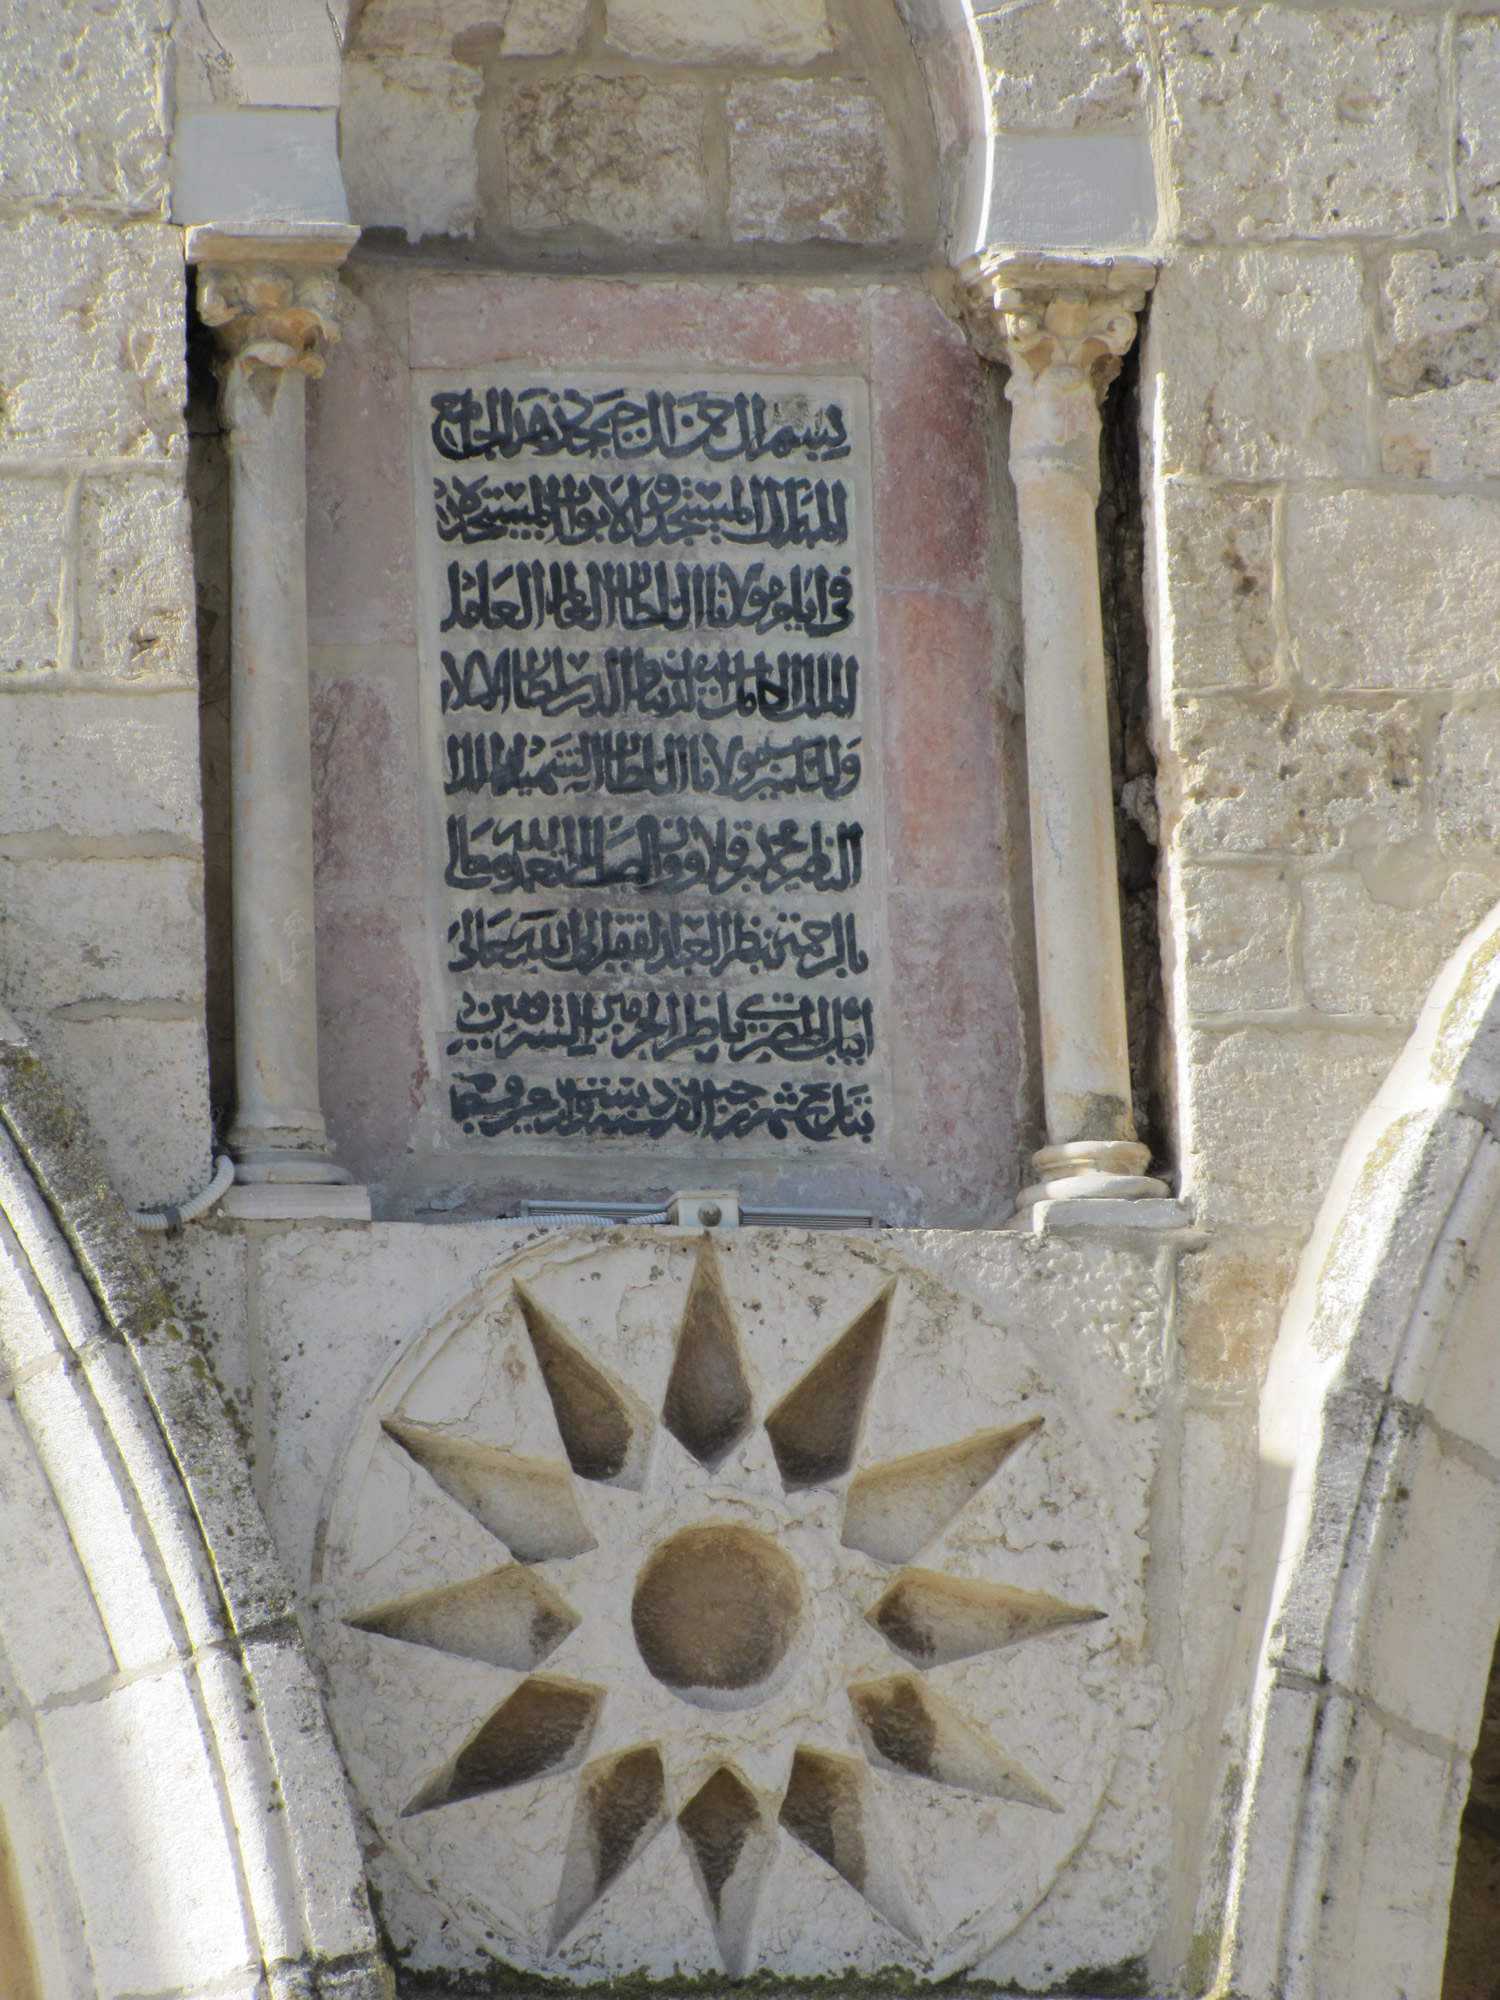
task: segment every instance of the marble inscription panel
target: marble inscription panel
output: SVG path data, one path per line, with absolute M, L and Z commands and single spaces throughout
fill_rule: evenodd
M 502 368 L 415 376 L 423 592 L 421 697 L 428 770 L 424 836 L 435 941 L 448 1144 L 497 1148 L 620 1140 L 704 1156 L 860 1154 L 889 1128 L 879 983 L 885 953 L 868 421 L 864 383 L 830 378 L 610 376 Z

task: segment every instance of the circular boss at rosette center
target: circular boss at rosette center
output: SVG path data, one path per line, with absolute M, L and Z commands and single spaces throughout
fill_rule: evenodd
M 633 1632 L 644 1664 L 658 1680 L 687 1698 L 757 1689 L 769 1680 L 785 1656 L 801 1622 L 802 1592 L 796 1569 L 786 1554 L 764 1535 L 737 1525 L 709 1523 L 682 1529 L 657 1548 L 640 1573 L 631 1606 Z

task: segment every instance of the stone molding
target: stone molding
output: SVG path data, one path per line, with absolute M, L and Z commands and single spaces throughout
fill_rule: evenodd
M 322 345 L 339 338 L 339 302 L 337 272 L 323 268 L 299 268 L 271 263 L 251 265 L 199 266 L 197 300 L 199 316 L 214 332 L 231 366 L 246 370 L 257 366 L 293 370 L 315 380 L 323 371 Z
M 957 272 L 964 323 L 977 352 L 1037 379 L 1050 370 L 1073 368 L 1086 376 L 1100 402 L 1135 339 L 1137 318 L 1156 279 L 1155 263 L 1138 257 L 1090 260 L 983 253 L 963 261 Z

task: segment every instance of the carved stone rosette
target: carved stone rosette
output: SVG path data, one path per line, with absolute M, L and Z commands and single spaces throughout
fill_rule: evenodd
M 1094 516 L 1099 492 L 1100 403 L 1132 342 L 1155 267 L 1138 258 L 1085 263 L 1054 257 L 988 257 L 972 258 L 957 272 L 966 322 L 978 351 L 1008 366 L 1007 397 L 1012 407 L 1010 466 L 1017 493 L 1022 565 L 1028 771 L 1047 1141 L 1034 1158 L 1038 1182 L 1020 1196 L 1023 1206 L 1044 1196 L 1160 1197 L 1168 1190 L 1146 1174 L 1150 1151 L 1136 1139 L 1132 1109 L 1121 946 L 1103 640 Z

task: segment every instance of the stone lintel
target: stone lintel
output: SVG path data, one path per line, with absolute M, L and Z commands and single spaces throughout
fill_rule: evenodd
M 362 233 L 357 225 L 334 222 L 302 222 L 294 223 L 200 223 L 185 228 L 185 259 L 191 265 L 341 266 Z

